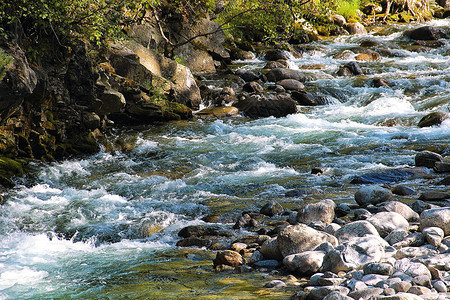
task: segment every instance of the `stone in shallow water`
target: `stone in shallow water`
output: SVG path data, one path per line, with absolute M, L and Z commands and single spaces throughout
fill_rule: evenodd
M 392 169 L 390 170 L 373 172 L 358 176 L 352 179 L 351 183 L 356 184 L 362 184 L 369 183 L 373 184 L 392 183 L 396 182 L 403 181 L 414 176 L 424 175 L 429 173 L 428 169 L 422 168 L 398 168 L 396 169 Z
M 260 213 L 271 217 L 278 214 L 282 213 L 284 210 L 282 206 L 277 202 L 273 201 L 272 201 L 268 203 L 261 208 Z
M 417 192 L 413 189 L 409 187 L 402 185 L 399 185 L 395 186 L 391 189 L 392 193 L 398 195 L 403 196 L 412 195 L 416 193 Z
M 433 168 L 436 162 L 442 162 L 443 158 L 440 154 L 429 151 L 423 151 L 416 154 L 415 159 L 415 165 L 418 167 L 422 167 Z
M 244 260 L 242 256 L 238 253 L 234 251 L 230 250 L 227 250 L 223 251 L 219 251 L 216 256 L 216 257 L 213 261 L 214 267 L 216 267 L 220 265 L 226 265 L 234 267 L 244 264 Z
M 263 286 L 266 288 L 281 288 L 286 287 L 286 283 L 282 282 L 284 281 L 278 280 L 273 280 Z

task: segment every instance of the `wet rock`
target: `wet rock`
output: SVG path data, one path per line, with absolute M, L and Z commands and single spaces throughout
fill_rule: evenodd
M 308 224 L 315 221 L 321 221 L 325 224 L 330 224 L 333 220 L 335 216 L 334 210 L 335 206 L 334 201 L 326 199 L 328 200 L 323 200 L 317 203 L 312 203 L 305 206 L 299 209 L 297 214 L 296 221 L 300 223 Z
M 348 271 L 361 268 L 367 263 L 372 262 L 380 262 L 385 253 L 384 248 L 389 246 L 384 240 L 377 236 L 371 235 L 355 238 L 338 246 L 334 250 L 327 253 L 324 259 L 322 269 L 337 273 L 341 271 Z
M 424 264 L 420 263 L 412 262 L 407 258 L 402 258 L 404 259 L 397 260 L 395 263 L 394 267 L 395 271 L 397 271 L 401 272 L 406 275 L 410 276 L 414 278 L 415 277 L 424 275 L 431 279 L 431 274 L 427 267 Z
M 289 64 L 288 64 L 287 60 L 278 60 L 276 61 L 270 61 L 265 65 L 263 69 L 268 69 L 283 68 L 281 69 L 289 68 Z
M 405 35 L 410 38 L 416 40 L 436 40 L 447 37 L 444 31 L 438 28 L 437 28 L 430 26 L 425 26 L 415 29 L 405 32 Z
M 445 235 L 450 235 L 450 207 L 444 207 L 446 208 L 431 209 L 423 211 L 420 216 L 421 221 L 420 223 L 420 227 L 422 230 L 427 227 L 438 227 L 443 230 Z
M 415 155 L 415 165 L 419 167 L 422 166 L 429 168 L 433 168 L 436 162 L 443 162 L 443 158 L 440 154 L 429 151 L 423 151 Z
M 271 259 L 282 260 L 283 256 L 279 250 L 278 241 L 276 237 L 274 237 L 264 242 L 261 246 L 260 252 L 262 253 L 265 259 Z
M 227 250 L 223 251 L 219 251 L 216 256 L 216 257 L 213 261 L 214 268 L 220 265 L 225 265 L 235 267 L 244 264 L 244 260 L 242 256 L 237 252 L 230 250 Z
M 278 214 L 282 213 L 284 210 L 282 206 L 278 203 L 274 201 L 272 201 L 268 203 L 261 208 L 260 213 L 268 216 L 271 217 Z
M 419 214 L 417 213 L 413 210 L 407 205 L 398 201 L 391 201 L 380 205 L 380 209 L 384 210 L 388 212 L 394 212 L 399 214 L 403 216 L 407 221 L 412 222 L 418 222 L 420 218 L 419 219 Z
M 373 235 L 377 236 L 379 235 L 377 230 L 372 224 L 367 221 L 361 220 L 363 221 L 357 221 L 347 224 L 341 228 L 336 231 L 335 236 L 340 243 L 346 242 L 350 240 L 355 237 L 363 237 L 367 235 Z
M 344 67 L 348 69 L 354 75 L 361 75 L 363 73 L 359 65 L 355 62 L 350 62 L 344 65 Z
M 267 76 L 268 81 L 275 82 L 277 82 L 286 79 L 293 79 L 298 81 L 303 82 L 307 81 L 307 78 L 301 71 L 297 70 L 290 69 L 284 68 L 274 68 L 269 71 L 266 76 Z
M 253 263 L 253 267 L 257 269 L 267 269 L 271 270 L 275 269 L 280 266 L 280 262 L 277 260 L 263 260 Z
M 393 194 L 401 196 L 405 196 L 412 195 L 416 194 L 416 191 L 413 189 L 409 187 L 402 185 L 396 185 L 398 186 L 394 186 L 391 190 Z
M 287 286 L 286 283 L 280 280 L 273 280 L 263 286 L 266 288 L 282 288 Z
M 434 246 L 437 247 L 440 245 L 444 237 L 444 232 L 442 228 L 436 227 L 427 227 L 422 229 L 422 233 L 423 233 L 426 239 L 429 244 Z
M 355 54 L 353 51 L 349 50 L 344 50 L 344 51 L 334 54 L 333 57 L 335 59 L 344 60 L 348 60 L 354 58 Z
M 449 173 L 450 171 L 450 163 L 444 162 L 435 162 L 434 168 L 433 168 L 435 172 L 440 173 Z
M 331 293 L 336 291 L 340 293 L 342 295 L 346 295 L 349 293 L 349 289 L 345 287 L 339 286 L 325 286 L 323 287 L 319 287 L 313 288 L 310 292 L 308 296 L 308 300 L 321 300 L 323 299 Z
M 395 212 L 379 212 L 368 219 L 367 221 L 371 223 L 377 230 L 381 237 L 386 237 L 390 232 L 398 230 L 408 230 L 409 224 L 407 220 L 401 215 Z
M 330 242 L 333 246 L 337 246 L 337 240 L 335 237 L 323 232 L 318 231 L 306 225 L 302 224 L 295 225 L 289 226 L 281 231 L 278 235 L 277 239 L 278 241 L 278 247 L 284 258 L 288 255 L 299 253 L 303 251 L 313 250 L 314 249 L 321 244 L 325 242 Z
M 248 214 L 243 214 L 237 221 L 233 227 L 233 229 L 246 228 L 253 227 L 257 226 L 257 221 L 254 219 Z
M 355 56 L 355 59 L 359 61 L 372 62 L 381 61 L 381 57 L 379 53 L 375 52 L 370 52 L 372 53 L 361 53 Z
M 222 118 L 231 117 L 239 115 L 239 110 L 236 108 L 232 106 L 226 106 L 224 107 L 212 107 L 206 108 L 200 111 L 195 114 L 196 115 L 203 118 Z
M 275 117 L 283 117 L 297 112 L 296 102 L 289 97 L 284 95 L 278 95 L 273 98 L 268 98 L 258 95 L 252 95 L 249 97 L 239 101 L 234 105 L 247 116 L 251 118 L 266 117 L 274 116 Z
M 379 78 L 374 78 L 373 81 L 373 86 L 378 88 L 381 87 L 389 87 L 391 86 L 391 82 L 385 79 Z
M 185 227 L 179 231 L 178 236 L 183 238 L 194 237 L 215 236 L 221 236 L 230 237 L 232 234 L 224 230 L 217 226 L 192 225 L 190 226 Z
M 441 112 L 433 112 L 425 116 L 419 121 L 418 126 L 419 127 L 423 128 L 424 127 L 438 126 L 438 125 L 442 124 L 442 122 L 449 118 L 450 118 L 450 114 L 449 113 Z
M 187 237 L 177 242 L 176 246 L 181 247 L 209 247 L 211 246 L 213 242 L 209 239 L 202 238 L 196 237 Z
M 292 56 L 289 52 L 284 50 L 277 49 L 275 50 L 269 51 L 265 54 L 264 58 L 269 61 L 285 60 L 289 60 Z
M 372 172 L 359 176 L 354 177 L 350 183 L 356 184 L 373 183 L 373 184 L 382 183 L 390 183 L 397 182 L 405 180 L 414 176 L 424 175 L 430 172 L 425 168 L 397 168 L 395 169 L 387 170 Z
M 438 185 L 450 185 L 450 176 L 448 176 L 439 182 L 438 181 Z
M 276 83 L 281 86 L 286 90 L 294 90 L 294 91 L 306 89 L 303 83 L 297 80 L 293 79 L 284 79 Z
M 304 275 L 310 275 L 317 272 L 322 265 L 325 254 L 325 252 L 321 251 L 303 251 L 303 252 L 286 256 L 283 260 L 284 267 L 285 265 L 289 271 Z
M 355 23 L 347 23 L 345 26 L 345 28 L 349 33 L 353 35 L 360 34 L 367 34 L 367 32 L 365 28 L 362 24 L 358 22 L 353 22 Z
M 377 186 L 367 186 L 360 188 L 355 194 L 355 201 L 361 206 L 366 206 L 370 204 L 376 204 L 389 201 L 393 196 L 391 191 L 387 189 Z
M 259 93 L 263 92 L 263 88 L 260 84 L 255 81 L 250 81 L 252 82 L 247 82 L 243 87 L 243 91 L 250 93 Z
M 251 82 L 259 80 L 259 76 L 253 73 L 253 72 L 248 71 L 246 72 L 238 73 L 239 76 L 246 82 Z
M 364 300 L 373 299 L 370 297 L 376 297 L 374 296 L 382 295 L 384 290 L 380 288 L 366 288 L 366 289 L 355 291 L 352 292 L 348 294 L 348 296 L 354 299 L 360 299 Z
M 445 192 L 433 191 L 425 191 L 420 194 L 419 199 L 425 201 L 434 201 L 438 202 L 443 201 L 447 199 L 450 199 L 450 194 Z

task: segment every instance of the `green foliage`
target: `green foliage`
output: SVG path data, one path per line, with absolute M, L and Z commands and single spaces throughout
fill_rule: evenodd
M 14 58 L 10 56 L 8 56 L 1 48 L 0 51 L 0 81 L 2 80 L 6 73 L 6 72 L 11 65 L 12 65 Z
M 347 19 L 357 18 L 358 16 L 358 11 L 360 7 L 360 0 L 344 0 L 337 3 L 337 5 L 336 12 L 341 15 L 345 17 Z

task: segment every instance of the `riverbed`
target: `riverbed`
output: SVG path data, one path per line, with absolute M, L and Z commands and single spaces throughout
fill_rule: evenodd
M 410 24 L 388 29 L 377 29 L 364 36 L 346 36 L 311 43 L 300 58 L 290 58 L 290 68 L 302 70 L 314 80 L 305 83 L 307 91 L 338 90 L 342 96 L 330 105 L 299 108 L 299 112 L 282 118 L 247 119 L 243 116 L 223 119 L 202 119 L 174 122 L 164 125 L 114 129 L 105 138 L 126 141 L 128 151 L 100 149 L 99 153 L 91 156 L 49 163 L 31 163 L 29 175 L 16 179 L 17 186 L 3 195 L 5 202 L 0 208 L 0 299 L 123 299 L 226 299 L 287 298 L 296 291 L 295 285 L 279 290 L 263 288 L 265 283 L 277 277 L 277 273 L 264 272 L 236 273 L 231 271 L 215 272 L 211 263 L 216 253 L 205 249 L 177 247 L 179 230 L 188 225 L 205 224 L 205 218 L 230 230 L 243 211 L 258 211 L 268 201 L 275 200 L 287 209 L 294 209 L 304 204 L 330 198 L 338 203 L 354 202 L 354 192 L 360 186 L 350 183 L 354 177 L 368 172 L 414 166 L 414 157 L 420 150 L 432 150 L 449 157 L 450 119 L 439 126 L 420 128 L 416 125 L 423 116 L 434 111 L 448 111 L 450 106 L 450 40 L 443 40 L 445 45 L 423 52 L 407 46 L 410 41 L 402 34 L 405 30 L 423 25 Z M 358 46 L 365 40 L 377 41 L 392 51 L 393 56 L 382 56 L 381 61 L 361 63 L 365 75 L 346 77 L 336 76 L 339 67 L 354 59 L 334 59 L 333 54 Z M 427 176 L 411 177 L 400 182 L 419 192 L 431 188 L 446 191 L 447 187 L 434 185 L 444 176 L 431 173 Z M 266 63 L 261 57 L 250 60 L 234 62 L 233 67 L 258 72 Z M 427 23 L 449 31 L 450 19 Z M 203 83 L 214 89 L 222 84 L 216 77 L 208 78 Z M 373 87 L 375 77 L 390 81 L 390 86 Z M 287 197 L 286 193 L 292 190 L 307 191 L 298 197 Z M 324 171 L 320 176 L 310 174 L 313 167 Z M 241 229 L 236 235 L 253 234 Z

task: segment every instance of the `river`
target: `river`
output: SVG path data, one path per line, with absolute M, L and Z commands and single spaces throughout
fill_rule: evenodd
M 129 145 L 130 151 L 100 151 L 97 155 L 49 163 L 32 163 L 28 177 L 16 179 L 17 186 L 4 194 L 5 203 L 0 208 L 0 299 L 176 299 L 226 299 L 287 298 L 295 292 L 295 287 L 276 291 L 263 288 L 264 283 L 277 275 L 258 272 L 237 274 L 232 272 L 217 273 L 212 269 L 213 250 L 176 247 L 178 230 L 188 225 L 204 224 L 203 217 L 208 216 L 229 229 L 243 211 L 257 211 L 271 199 L 292 210 L 301 204 L 322 199 L 331 199 L 337 202 L 353 202 L 353 195 L 358 186 L 349 183 L 355 175 L 396 167 L 414 166 L 414 155 L 422 149 L 435 150 L 450 156 L 450 119 L 437 127 L 418 128 L 417 122 L 430 111 L 448 111 L 450 103 L 450 45 L 447 39 L 445 45 L 426 52 L 416 52 L 406 47 L 407 41 L 401 32 L 420 25 L 403 25 L 362 36 L 342 36 L 335 39 L 316 42 L 298 59 L 290 59 L 291 68 L 301 68 L 306 65 L 321 65 L 325 67 L 304 70 L 315 79 L 305 84 L 308 91 L 319 91 L 324 88 L 339 90 L 347 101 L 324 106 L 300 107 L 298 113 L 281 118 L 246 119 L 242 117 L 217 120 L 181 121 L 159 126 L 147 126 L 112 130 L 108 137 L 111 141 L 119 137 Z M 339 67 L 349 61 L 331 58 L 335 53 L 356 46 L 368 38 L 385 45 L 396 55 L 371 63 L 360 63 L 368 76 L 339 77 L 335 75 Z M 439 178 L 431 173 L 428 177 L 411 178 L 401 183 L 419 191 L 425 190 Z M 259 69 L 266 63 L 261 59 L 236 62 L 237 67 L 249 70 Z M 285 197 L 286 191 L 302 189 L 312 193 L 303 197 Z M 390 80 L 391 86 L 373 87 L 371 83 L 375 77 Z M 448 30 L 450 19 L 428 23 Z M 319 176 L 310 175 L 312 167 L 321 167 L 325 172 Z M 218 81 L 206 80 L 208 85 L 217 85 Z

